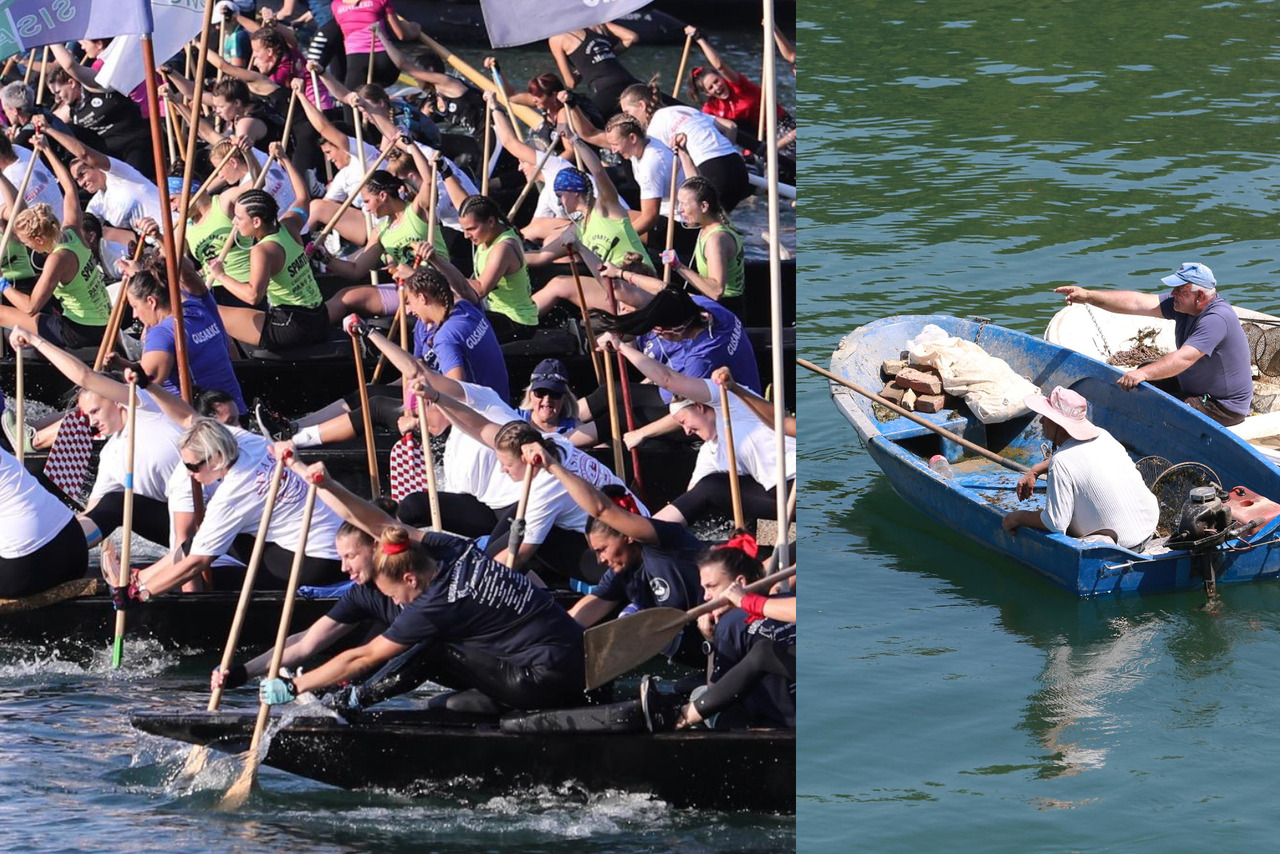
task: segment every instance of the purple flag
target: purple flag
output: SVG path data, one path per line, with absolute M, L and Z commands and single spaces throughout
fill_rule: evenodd
M 0 0 L 0 58 L 6 58 L 34 47 L 89 38 L 105 38 L 126 34 L 142 34 L 152 32 L 151 6 L 147 0 Z
M 489 38 L 494 48 L 517 46 L 544 39 L 556 34 L 612 21 L 646 5 L 653 0 L 480 0 Z

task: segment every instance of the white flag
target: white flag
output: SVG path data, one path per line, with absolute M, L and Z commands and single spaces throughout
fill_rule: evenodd
M 482 11 L 490 41 L 494 48 L 517 46 L 544 39 L 556 34 L 612 21 L 646 5 L 653 0 L 481 0 Z
M 162 64 L 181 50 L 183 46 L 202 31 L 205 4 L 204 0 L 151 0 L 151 9 L 154 22 L 153 48 L 157 63 Z M 104 63 L 97 73 L 98 83 L 126 94 L 131 92 L 146 78 L 140 36 L 124 36 L 114 39 L 102 56 Z

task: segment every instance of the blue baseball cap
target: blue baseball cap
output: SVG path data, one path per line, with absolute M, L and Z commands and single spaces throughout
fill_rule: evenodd
M 1210 268 L 1199 262 L 1188 262 L 1181 265 L 1174 274 L 1161 279 L 1163 284 L 1170 287 L 1177 287 L 1183 284 L 1189 284 L 1205 290 L 1215 290 L 1217 286 L 1216 280 Z

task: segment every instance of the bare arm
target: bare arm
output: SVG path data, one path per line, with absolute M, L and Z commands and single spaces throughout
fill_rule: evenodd
M 460 428 L 470 436 L 490 448 L 494 448 L 494 441 L 501 426 L 490 420 L 465 403 L 461 399 L 450 394 L 440 393 L 438 386 L 434 396 L 429 392 L 425 392 L 425 396 L 438 406 L 454 425 Z M 435 386 L 435 378 L 437 374 L 431 378 Z
M 657 532 L 650 520 L 621 508 L 596 487 L 569 471 L 560 463 L 552 459 L 541 446 L 535 443 L 530 443 L 521 449 L 526 463 L 544 467 L 562 484 L 573 499 L 588 515 L 601 521 L 623 534 L 637 541 L 654 544 L 658 541 Z
M 294 634 L 287 640 L 282 665 L 288 667 L 296 667 L 320 652 L 330 647 L 356 627 L 356 624 L 348 624 L 340 623 L 327 616 L 322 616 L 304 632 Z M 269 650 L 243 664 L 248 678 L 255 678 L 265 675 L 275 651 Z
M 712 400 L 704 379 L 690 377 L 678 372 L 650 357 L 631 344 L 624 342 L 613 333 L 605 333 L 597 338 L 601 349 L 615 348 L 648 379 L 662 388 L 678 396 L 703 404 L 711 404 Z
M 566 89 L 571 89 L 576 85 L 578 77 L 576 71 L 568 60 L 568 56 L 562 41 L 567 37 L 567 33 L 552 37 L 548 42 L 548 47 L 555 61 L 562 80 Z
M 754 391 L 739 384 L 734 380 L 728 367 L 715 368 L 710 378 L 719 386 L 723 386 L 738 397 L 759 419 L 772 428 L 774 421 L 774 404 L 758 395 Z M 795 417 L 789 415 L 784 418 L 784 431 L 786 435 L 796 438 L 796 426 Z M 1046 461 L 1044 470 L 1048 470 Z
M 736 82 L 741 78 L 740 74 L 729 65 L 697 28 L 692 26 L 685 26 L 685 35 L 696 35 L 696 41 L 700 49 L 706 57 L 709 64 L 719 73 L 729 81 Z
M 521 162 L 536 164 L 539 158 L 539 152 L 524 141 L 515 133 L 505 109 L 501 108 L 497 101 L 495 93 L 486 93 L 484 97 L 487 102 L 493 104 L 493 126 L 498 139 L 502 146 Z
M 1117 382 L 1128 391 L 1143 382 L 1176 377 L 1206 355 L 1199 350 L 1189 345 L 1185 344 L 1178 349 L 1145 366 L 1126 372 Z
M 15 328 L 10 335 L 10 342 L 16 349 L 25 346 L 32 347 L 75 385 L 92 392 L 110 401 L 121 404 L 127 404 L 129 397 L 128 386 L 92 369 L 73 355 L 37 335 Z
M 110 161 L 107 156 L 86 145 L 72 134 L 65 133 L 40 121 L 36 123 L 37 129 L 45 133 L 64 147 L 75 159 L 79 159 L 96 168 L 106 171 L 110 170 Z
M 323 113 L 310 99 L 305 96 L 305 82 L 300 78 L 295 78 L 291 85 L 299 94 L 298 103 L 303 110 L 308 120 L 322 137 L 340 149 L 347 150 L 349 145 L 348 137 L 334 126 Z M 307 68 L 312 69 L 315 63 L 309 62 Z
M 635 31 L 620 25 L 615 22 L 609 22 L 605 24 L 606 29 L 616 37 L 619 41 L 617 48 L 618 52 L 627 50 L 637 42 L 639 37 Z
M 594 148 L 578 137 L 571 137 L 574 151 L 581 159 L 595 182 L 599 212 L 611 219 L 620 219 L 628 214 L 622 205 L 616 188 L 602 164 Z
M 346 522 L 356 526 L 377 540 L 386 528 L 401 525 L 398 521 L 377 506 L 353 494 L 336 479 L 329 475 L 324 463 L 305 464 L 299 460 L 290 443 L 278 443 L 273 453 L 282 453 L 286 447 L 290 452 L 288 467 L 308 483 L 315 482 L 318 487 L 318 496 Z M 420 541 L 422 533 L 410 528 L 410 537 Z
M 49 46 L 53 56 L 59 65 L 85 88 L 100 92 L 103 91 L 103 87 L 98 83 L 95 72 L 87 66 L 80 64 L 63 44 L 57 43 Z
M 244 82 L 252 94 L 263 96 L 268 96 L 281 87 L 270 78 L 251 68 L 237 66 L 224 59 L 210 46 L 208 53 L 208 61 L 216 68 L 221 69 L 225 75 Z
M 79 190 L 67 165 L 42 141 L 33 140 L 33 157 L 43 154 L 59 184 L 63 197 L 63 223 L 65 227 L 76 229 L 82 235 L 83 213 L 79 199 Z
M 370 671 L 410 648 L 393 642 L 380 635 L 363 646 L 342 652 L 321 666 L 298 677 L 294 681 L 295 690 L 299 694 L 330 686 Z
M 1132 291 L 1106 291 L 1088 290 L 1075 286 L 1065 286 L 1053 289 L 1055 293 L 1063 294 L 1068 305 L 1079 303 L 1096 307 L 1115 313 L 1162 318 L 1159 295 Z
M 724 295 L 727 269 L 735 250 L 732 237 L 723 230 L 715 234 L 708 240 L 704 242 L 704 254 L 707 264 L 707 275 L 702 275 L 692 268 L 681 264 L 675 269 L 682 277 L 704 295 L 714 300 L 718 300 Z

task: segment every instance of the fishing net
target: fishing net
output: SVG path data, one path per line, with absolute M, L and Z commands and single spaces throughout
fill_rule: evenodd
M 1146 486 L 1150 490 L 1157 478 L 1172 466 L 1171 461 L 1159 456 L 1148 456 L 1137 461 L 1136 466 Z
M 1183 507 L 1192 489 L 1204 486 L 1218 486 L 1220 482 L 1216 473 L 1206 465 L 1196 462 L 1186 462 L 1169 467 L 1155 479 L 1150 488 L 1152 492 L 1157 498 L 1159 506 L 1159 520 L 1156 532 L 1156 536 L 1169 537 L 1176 533 L 1181 517 Z
M 1263 376 L 1280 379 L 1280 324 L 1261 321 L 1247 321 L 1242 324 L 1248 341 L 1253 362 Z

